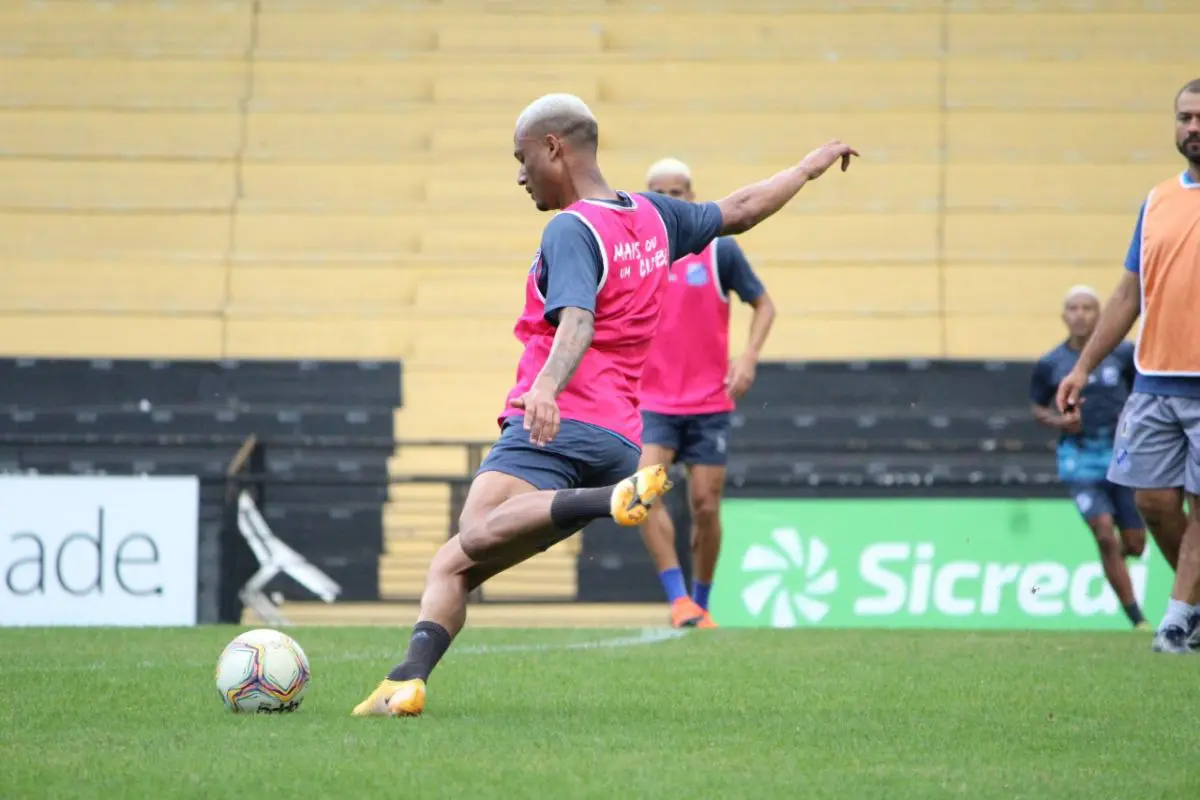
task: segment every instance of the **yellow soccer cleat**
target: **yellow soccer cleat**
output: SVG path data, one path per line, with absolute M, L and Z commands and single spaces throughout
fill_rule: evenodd
M 352 710 L 352 716 L 419 716 L 423 711 L 426 695 L 426 684 L 422 679 L 417 678 L 404 681 L 395 681 L 386 679 L 363 701 Z
M 1135 625 L 1135 630 L 1140 631 L 1153 631 L 1154 629 L 1152 625 L 1146 620 L 1143 620 Z
M 653 465 L 641 469 L 633 475 L 617 484 L 613 491 L 611 499 L 611 515 L 614 521 L 623 526 L 636 526 L 645 521 L 650 508 L 657 499 L 669 491 L 672 486 L 666 468 L 661 465 Z

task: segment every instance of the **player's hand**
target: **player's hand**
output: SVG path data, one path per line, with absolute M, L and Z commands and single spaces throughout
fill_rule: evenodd
M 1056 407 L 1061 414 L 1066 415 L 1073 412 L 1077 415 L 1082 402 L 1081 394 L 1087 384 L 1088 376 L 1073 369 L 1059 384 L 1056 394 Z
M 1064 433 L 1071 434 L 1077 434 L 1082 432 L 1083 428 L 1081 416 L 1078 407 L 1070 412 L 1062 414 L 1055 422 L 1055 426 Z
M 754 382 L 756 371 L 756 360 L 751 356 L 744 354 L 731 362 L 725 379 L 724 386 L 726 392 L 733 400 L 738 400 L 747 392 Z
M 843 173 L 848 169 L 851 158 L 859 156 L 858 152 L 850 146 L 835 139 L 824 144 L 807 154 L 799 164 L 799 168 L 807 174 L 809 180 L 815 180 L 823 174 L 834 164 L 840 160 Z
M 510 401 L 511 406 L 524 411 L 523 425 L 529 433 L 531 442 L 537 446 L 546 446 L 556 437 L 560 427 L 560 417 L 555 395 L 552 390 L 535 382 L 530 390 Z

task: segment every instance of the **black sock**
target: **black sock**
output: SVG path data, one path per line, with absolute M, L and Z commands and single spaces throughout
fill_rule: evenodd
M 557 528 L 564 531 L 574 531 L 580 529 L 593 520 L 609 516 L 611 512 L 611 498 L 615 485 L 607 487 L 558 490 L 551 501 L 550 511 L 551 523 Z
M 1135 602 L 1123 606 L 1125 612 L 1133 625 L 1136 625 L 1144 621 L 1144 617 L 1137 603 Z
M 417 623 L 413 628 L 405 660 L 388 674 L 388 679 L 399 681 L 417 678 L 428 680 L 430 674 L 449 648 L 452 636 L 442 626 L 434 622 L 423 621 Z

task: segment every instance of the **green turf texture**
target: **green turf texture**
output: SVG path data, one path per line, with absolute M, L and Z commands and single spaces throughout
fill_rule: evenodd
M 856 798 L 1190 798 L 1200 784 L 1199 665 L 1189 657 L 1152 655 L 1146 633 L 1060 634 L 696 630 L 681 638 L 629 647 L 563 649 L 564 645 L 639 636 L 628 630 L 467 630 L 433 677 L 425 716 L 418 719 L 355 719 L 348 714 L 392 664 L 407 638 L 404 628 L 290 628 L 311 659 L 313 679 L 301 709 L 288 716 L 235 716 L 224 709 L 213 683 L 214 659 L 239 628 L 212 627 L 181 630 L 0 630 L 0 798 L 457 798 Z

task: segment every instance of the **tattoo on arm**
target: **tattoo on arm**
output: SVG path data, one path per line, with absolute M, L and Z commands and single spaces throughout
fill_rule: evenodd
M 594 317 L 592 313 L 581 308 L 568 307 L 561 310 L 556 334 L 546 363 L 538 377 L 552 382 L 556 396 L 565 388 L 582 360 L 592 341 L 594 330 Z

